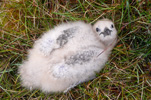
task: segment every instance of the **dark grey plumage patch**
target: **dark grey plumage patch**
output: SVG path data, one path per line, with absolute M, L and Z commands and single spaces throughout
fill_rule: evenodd
M 63 30 L 63 34 L 60 35 L 57 39 L 57 44 L 59 44 L 61 46 L 65 45 L 68 41 L 69 39 L 74 37 L 74 33 L 76 32 L 77 28 L 78 27 L 74 27 L 72 28 L 68 28 L 70 29 Z
M 59 44 L 61 46 L 65 45 L 68 41 L 68 39 L 71 34 L 67 33 L 65 33 L 61 35 L 57 38 L 57 44 Z
M 69 59 L 66 59 L 65 63 L 69 65 L 73 65 L 78 64 L 82 65 L 83 64 L 90 61 L 93 57 L 94 55 L 94 51 L 83 51 L 85 52 L 78 53 L 75 55 L 70 56 Z

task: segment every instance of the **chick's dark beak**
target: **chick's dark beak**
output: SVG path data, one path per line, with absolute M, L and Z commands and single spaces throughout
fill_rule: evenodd
M 103 34 L 105 36 L 103 37 L 110 35 L 111 35 L 112 30 L 111 30 L 106 27 L 105 28 L 103 33 L 102 31 L 99 35 Z

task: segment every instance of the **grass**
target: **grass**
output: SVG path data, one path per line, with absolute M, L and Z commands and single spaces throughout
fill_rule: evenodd
M 66 99 L 73 100 L 71 99 L 82 100 L 102 100 L 107 99 L 118 100 L 147 100 L 151 99 L 151 33 L 151 4 L 150 0 L 87 0 L 71 0 L 68 2 L 61 0 L 13 0 L 2 0 L 0 3 L 0 97 L 2 100 L 11 99 L 52 99 L 58 100 L 59 99 L 65 100 Z M 66 93 L 49 94 L 45 94 L 38 90 L 29 91 L 20 85 L 19 76 L 17 72 L 18 67 L 27 56 L 27 50 L 31 48 L 35 40 L 44 32 L 58 24 L 63 22 L 72 21 L 82 20 L 88 23 L 92 23 L 101 18 L 108 18 L 114 21 L 118 32 L 118 42 L 111 55 L 109 60 L 106 64 L 104 68 L 101 72 L 97 74 L 97 78 L 93 80 L 79 85 L 73 89 Z

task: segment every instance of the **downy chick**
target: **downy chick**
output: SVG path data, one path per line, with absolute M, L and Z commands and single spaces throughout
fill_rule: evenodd
M 112 50 L 116 43 L 117 33 L 113 22 L 107 19 L 104 19 L 97 21 L 93 26 L 82 21 L 66 23 L 61 24 L 50 30 L 42 35 L 42 37 L 37 40 L 34 44 L 33 48 L 29 51 L 27 59 L 20 67 L 19 65 L 19 72 L 21 76 L 22 85 L 27 88 L 32 89 L 39 89 L 45 92 L 51 93 L 54 92 L 65 92 L 79 84 L 83 82 L 85 82 L 95 78 L 95 74 L 99 72 L 104 66 Z

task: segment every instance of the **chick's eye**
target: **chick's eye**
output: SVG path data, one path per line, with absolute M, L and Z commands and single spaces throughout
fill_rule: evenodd
M 112 23 L 111 28 L 114 28 L 114 25 Z
M 96 32 L 100 32 L 101 30 L 98 28 L 96 28 Z

